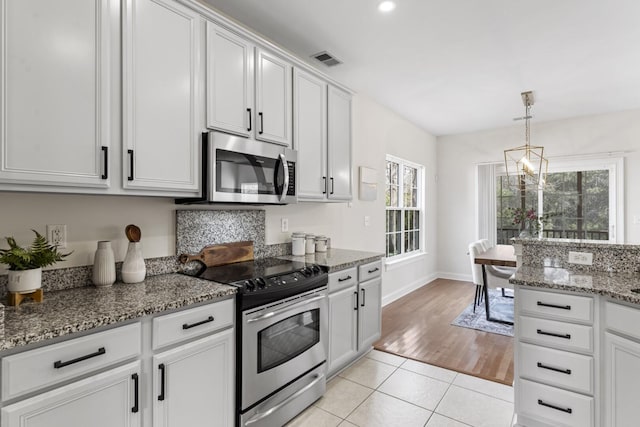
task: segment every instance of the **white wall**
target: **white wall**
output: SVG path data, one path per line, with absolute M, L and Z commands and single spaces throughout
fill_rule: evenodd
M 466 253 L 468 243 L 475 239 L 475 165 L 480 162 L 503 161 L 503 149 L 524 144 L 524 123 L 512 127 L 480 132 L 441 137 L 437 139 L 438 175 L 438 268 L 440 277 L 461 278 L 470 278 L 469 263 Z M 552 164 L 554 156 L 565 156 L 601 153 L 616 151 L 630 151 L 625 154 L 625 243 L 640 243 L 640 225 L 633 223 L 633 215 L 640 216 L 640 195 L 636 187 L 640 181 L 640 110 L 629 111 L 543 123 L 532 123 L 531 145 L 542 145 Z
M 291 231 L 303 231 L 330 236 L 334 247 L 384 253 L 384 181 L 385 153 L 392 154 L 427 166 L 427 255 L 385 275 L 383 296 L 391 295 L 410 285 L 421 285 L 436 272 L 435 244 L 436 193 L 433 181 L 436 165 L 436 143 L 433 137 L 362 95 L 356 95 L 353 101 L 353 133 L 354 199 L 352 203 L 300 203 L 296 205 L 263 207 L 266 212 L 266 244 L 289 241 Z M 92 264 L 97 240 L 112 240 L 117 260 L 122 260 L 126 252 L 125 226 L 131 222 L 141 227 L 144 257 L 175 256 L 175 210 L 190 207 L 178 207 L 168 198 L 47 194 L 0 192 L 0 237 L 15 236 L 20 243 L 27 244 L 33 239 L 32 227 L 44 234 L 47 224 L 67 224 L 69 249 L 75 251 L 67 261 L 57 264 L 57 268 Z M 374 168 L 379 172 L 378 199 L 374 202 L 358 201 L 358 166 Z M 280 220 L 283 216 L 289 219 L 289 233 L 280 233 Z M 217 209 L 237 209 L 243 206 L 222 205 L 211 207 Z M 371 217 L 370 226 L 364 227 L 364 215 Z M 3 240 L 0 247 L 7 247 Z

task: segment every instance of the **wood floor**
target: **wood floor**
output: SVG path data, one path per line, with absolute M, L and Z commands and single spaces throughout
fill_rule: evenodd
M 383 307 L 381 339 L 374 344 L 375 349 L 396 354 L 445 368 L 509 385 L 513 383 L 513 338 L 509 337 L 450 325 L 465 307 L 472 303 L 475 286 L 469 282 L 439 279 Z

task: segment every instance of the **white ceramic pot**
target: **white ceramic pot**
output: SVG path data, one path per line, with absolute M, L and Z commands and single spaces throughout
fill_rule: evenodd
M 92 275 L 92 282 L 98 287 L 110 286 L 114 283 L 116 279 L 115 262 L 113 250 L 112 250 L 110 241 L 98 241 L 98 248 L 95 254 Z
M 127 252 L 123 263 L 121 272 L 122 274 L 122 279 L 124 283 L 138 283 L 144 280 L 146 273 L 146 269 L 141 249 L 140 242 L 129 242 Z
M 29 293 L 41 288 L 42 284 L 41 282 L 42 270 L 40 267 L 35 269 L 14 271 L 9 269 L 8 274 L 8 282 L 7 287 L 8 291 L 15 293 Z

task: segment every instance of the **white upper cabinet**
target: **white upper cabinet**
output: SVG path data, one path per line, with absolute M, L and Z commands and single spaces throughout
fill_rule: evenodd
M 298 168 L 298 198 L 322 200 L 326 198 L 327 184 L 327 83 L 313 75 L 294 68 L 293 89 L 293 121 L 294 147 L 298 152 L 297 164 L 303 166 Z
M 329 86 L 328 91 L 328 167 L 329 181 L 328 198 L 331 200 L 352 200 L 352 165 L 351 142 L 351 95 L 333 86 Z
M 250 42 L 210 22 L 207 23 L 207 127 L 249 137 L 255 128 L 253 115 L 254 83 L 254 47 Z
M 256 48 L 256 114 L 255 133 L 256 139 L 291 146 L 291 126 L 292 108 L 291 103 L 292 67 L 288 62 L 260 48 Z
M 167 195 L 197 194 L 199 189 L 200 153 L 199 144 L 201 132 L 204 128 L 204 87 L 203 82 L 204 66 L 202 62 L 204 31 L 203 19 L 198 13 L 171 0 L 126 0 L 123 15 L 123 188 L 128 189 L 160 192 Z
M 0 0 L 1 43 L 0 60 L 0 183 L 105 188 L 110 186 L 109 158 L 110 154 L 110 33 L 109 0 L 68 0 L 63 3 L 46 0 Z

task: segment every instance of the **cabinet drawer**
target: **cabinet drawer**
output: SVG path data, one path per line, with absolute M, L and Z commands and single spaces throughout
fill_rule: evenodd
M 2 397 L 3 401 L 73 378 L 140 355 L 141 351 L 141 330 L 140 323 L 136 323 L 97 333 L 2 358 Z
M 588 427 L 594 425 L 594 398 L 525 380 L 520 380 L 520 385 L 518 393 L 520 413 L 525 416 L 552 426 L 563 426 Z
M 154 350 L 159 348 L 221 329 L 233 325 L 234 300 L 232 299 L 221 301 L 157 317 L 153 319 L 153 325 L 152 346 Z
M 328 291 L 329 293 L 337 291 L 357 284 L 358 279 L 357 276 L 357 267 L 353 267 L 348 269 L 342 270 L 329 274 L 328 285 Z
M 520 339 L 550 346 L 556 348 L 593 353 L 593 327 L 587 326 L 555 321 L 524 316 L 519 316 L 519 325 Z
M 381 275 L 382 264 L 381 260 L 362 265 L 358 267 L 359 272 L 358 276 L 358 280 L 361 282 L 375 278 Z
M 637 325 L 640 325 L 640 309 L 635 308 L 607 301 L 605 305 L 605 325 L 607 329 L 625 334 L 636 339 L 640 339 L 640 330 Z
M 590 297 L 532 290 L 520 289 L 519 296 L 519 309 L 522 314 L 529 314 L 551 318 L 582 322 L 593 323 L 594 299 Z
M 524 343 L 518 343 L 518 362 L 520 376 L 555 386 L 558 386 L 580 392 L 593 395 L 594 389 L 593 382 L 593 357 L 548 348 Z

